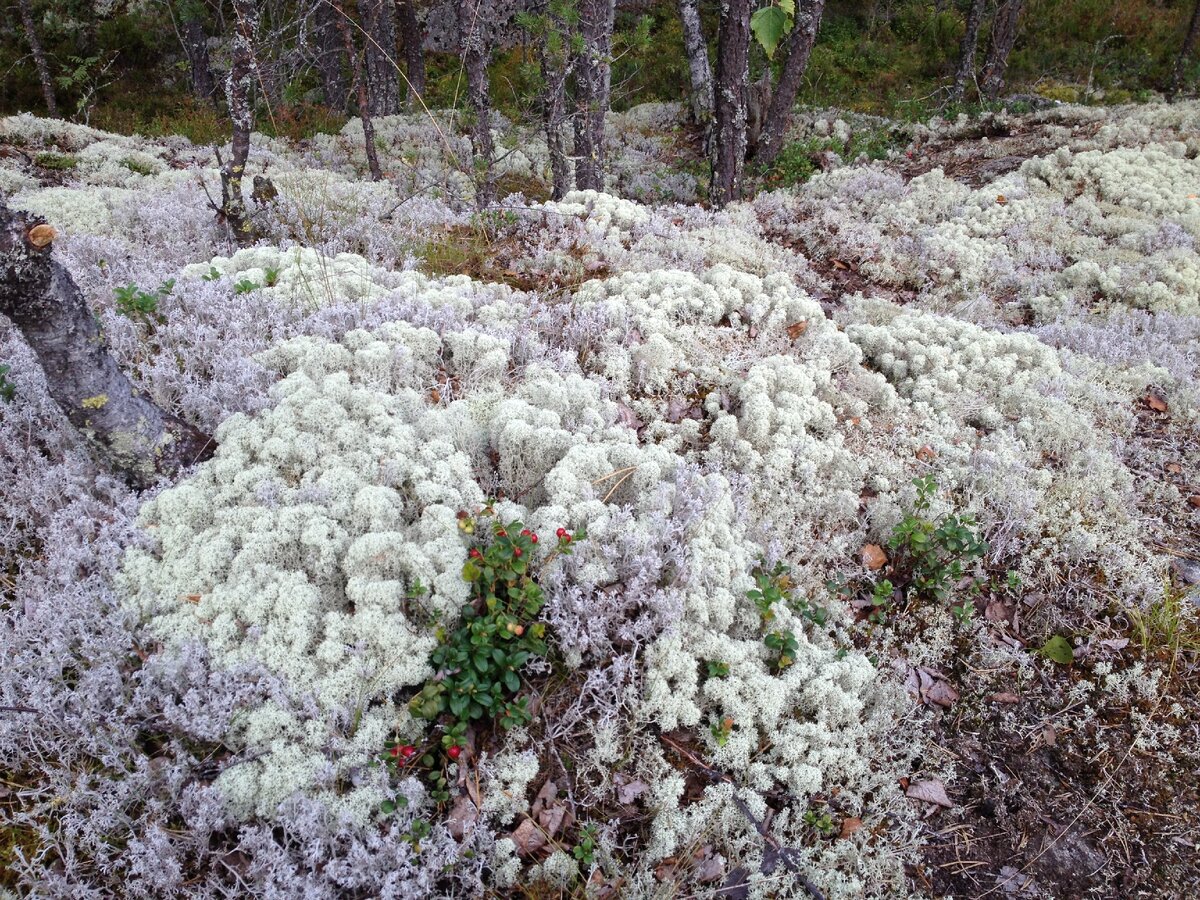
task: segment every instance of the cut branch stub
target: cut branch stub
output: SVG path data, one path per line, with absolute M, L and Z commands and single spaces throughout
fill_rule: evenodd
M 51 396 L 73 425 L 86 436 L 108 465 L 135 487 L 142 487 L 212 455 L 215 445 L 211 438 L 189 424 L 166 412 L 135 390 L 109 353 L 95 318 L 65 268 L 52 258 L 53 227 L 11 210 L 0 201 L 0 312 L 14 323 L 37 356 L 45 374 Z

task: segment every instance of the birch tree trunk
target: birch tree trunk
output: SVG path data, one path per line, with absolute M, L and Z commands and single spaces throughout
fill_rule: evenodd
M 345 111 L 349 101 L 349 86 L 345 73 L 348 62 L 345 56 L 345 47 L 338 24 L 336 12 L 328 0 L 318 0 L 316 11 L 316 25 L 317 53 L 315 62 L 321 81 L 326 106 L 334 110 Z
M 411 113 L 422 108 L 422 102 L 426 89 L 426 78 L 424 49 L 425 33 L 417 13 L 415 0 L 397 0 L 397 14 L 406 64 L 407 93 L 406 106 Z
M 148 487 L 160 476 L 169 475 L 211 456 L 216 444 L 193 426 L 162 410 L 132 386 L 109 353 L 96 319 L 64 267 L 52 258 L 53 229 L 38 220 L 9 210 L 0 200 L 0 313 L 9 318 L 38 357 L 53 399 L 72 424 L 86 437 L 106 463 L 136 488 Z
M 491 135 L 489 81 L 487 67 L 491 50 L 488 36 L 487 0 L 459 0 L 455 4 L 458 21 L 460 51 L 466 72 L 467 88 L 467 102 L 470 115 L 470 133 L 474 159 L 473 163 L 477 205 L 484 208 L 495 201 L 494 164 L 494 146 Z
M 572 70 L 570 47 L 570 29 L 567 23 L 555 13 L 550 4 L 544 0 L 534 8 L 541 21 L 541 31 L 533 35 L 538 47 L 538 57 L 541 79 L 540 103 L 543 127 L 546 138 L 552 173 L 552 199 L 560 201 L 571 188 L 571 168 L 566 154 L 563 137 L 563 127 L 567 119 L 567 82 Z
M 229 224 L 237 243 L 241 246 L 252 244 L 255 237 L 252 224 L 247 214 L 243 190 L 243 180 L 250 147 L 250 138 L 253 126 L 253 110 L 251 99 L 255 66 L 254 49 L 259 23 L 259 11 L 256 0 L 233 0 L 234 14 L 231 67 L 226 79 L 226 96 L 232 127 L 231 157 L 221 168 L 222 204 L 218 214 Z
M 747 145 L 747 116 L 749 85 L 749 51 L 751 0 L 723 0 L 719 25 L 714 103 L 714 128 L 711 166 L 710 203 L 720 208 L 739 197 Z
M 1185 38 L 1174 68 L 1170 85 L 1167 92 L 1168 99 L 1173 100 L 1183 86 L 1183 76 L 1189 60 L 1196 49 L 1200 34 L 1200 0 L 1196 1 Z
M 826 0 L 799 0 L 796 10 L 795 21 L 787 42 L 787 55 L 778 82 L 775 86 L 763 129 L 755 151 L 754 161 L 762 166 L 769 166 L 780 152 L 799 88 L 818 34 Z
M 359 0 L 359 8 L 365 33 L 365 57 L 366 83 L 371 115 L 392 115 L 400 112 L 399 89 L 399 76 L 395 60 L 396 54 L 395 10 L 392 0 Z
M 18 5 L 26 40 L 30 48 L 40 80 L 43 96 L 49 116 L 56 119 L 59 114 L 53 83 L 46 57 L 36 29 L 29 0 L 18 0 Z
M 713 76 L 699 11 L 699 0 L 678 0 L 686 54 L 688 59 L 691 86 L 690 107 L 693 119 L 697 124 L 707 128 L 712 120 L 714 103 Z
M 578 97 L 578 113 L 575 120 L 576 185 L 579 189 L 604 190 L 604 124 L 610 101 L 612 38 L 615 10 L 615 0 L 579 0 L 580 30 L 584 47 L 576 66 L 576 86 Z
M 966 23 L 966 29 L 960 47 L 960 57 L 950 92 L 950 100 L 956 102 L 963 98 L 967 83 L 974 79 L 976 46 L 985 8 L 986 0 L 971 0 Z
M 374 181 L 382 180 L 382 173 L 378 158 L 368 89 L 362 58 L 356 50 L 350 21 L 346 14 L 341 0 L 329 0 L 335 14 L 335 19 L 342 38 L 346 54 L 353 63 L 353 74 L 354 84 L 357 94 L 357 106 L 364 133 L 364 148 L 370 174 Z
M 989 99 L 997 99 L 1004 86 L 1005 74 L 1010 55 L 1015 45 L 1018 34 L 1020 18 L 1025 0 L 1002 0 L 993 22 L 989 48 L 982 71 L 980 83 L 981 94 Z
M 193 0 L 186 0 L 180 11 L 180 30 L 185 53 L 188 59 L 193 94 L 197 99 L 215 103 L 217 96 L 216 82 L 212 74 L 208 49 L 208 36 L 204 24 L 203 6 Z

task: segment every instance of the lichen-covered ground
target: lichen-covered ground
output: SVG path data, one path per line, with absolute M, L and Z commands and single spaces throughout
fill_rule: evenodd
M 216 458 L 141 497 L 98 469 L 50 399 L 34 356 L 11 326 L 0 321 L 6 400 L 0 400 L 0 886 L 21 895 L 65 897 L 790 896 L 858 897 L 1185 897 L 1200 887 L 1200 716 L 1196 585 L 1200 562 L 1200 105 L 1182 103 L 889 126 L 897 148 L 886 161 L 821 159 L 826 170 L 795 191 L 766 192 L 718 213 L 696 205 L 697 143 L 669 104 L 611 117 L 611 191 L 546 202 L 544 146 L 536 136 L 498 121 L 501 207 L 474 213 L 464 145 L 449 117 L 378 121 L 386 182 L 365 179 L 358 124 L 299 147 L 256 137 L 250 169 L 275 185 L 255 202 L 260 246 L 235 252 L 207 203 L 219 190 L 212 152 L 181 139 L 152 142 L 29 117 L 0 119 L 0 193 L 59 228 L 55 250 L 93 306 L 115 355 L 141 390 L 217 437 Z M 482 718 L 443 759 L 437 724 L 417 716 L 409 700 L 439 676 L 429 659 L 470 597 L 462 574 L 487 502 L 541 537 L 532 564 L 548 559 L 559 527 L 588 536 L 538 569 L 549 650 L 520 673 L 531 721 L 508 730 Z M 988 544 L 932 596 L 915 590 L 898 535 L 916 519 L 940 525 L 956 517 Z M 430 749 L 449 782 L 440 798 L 429 767 L 380 764 L 392 743 Z M 796 122 L 797 139 L 882 127 L 827 113 Z M 769 582 L 782 598 L 763 613 L 751 593 Z M 936 481 L 923 510 L 914 478 Z

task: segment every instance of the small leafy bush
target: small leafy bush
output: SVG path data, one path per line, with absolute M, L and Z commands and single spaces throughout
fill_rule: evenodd
M 15 386 L 7 380 L 6 376 L 11 373 L 11 366 L 0 363 L 0 398 L 6 402 L 10 402 L 14 400 L 16 393 Z
M 545 601 L 532 567 L 538 536 L 518 522 L 496 523 L 492 526 L 492 542 L 484 549 L 472 548 L 463 570 L 463 578 L 472 585 L 472 601 L 463 606 L 461 624 L 452 631 L 439 630 L 440 643 L 429 661 L 438 674 L 411 700 L 410 708 L 418 715 L 431 720 L 447 715 L 459 726 L 487 717 L 495 717 L 505 730 L 530 721 L 525 698 L 513 699 L 522 687 L 520 671 L 533 656 L 546 656 L 546 624 L 537 620 Z M 561 528 L 557 531 L 557 544 L 542 566 L 558 555 L 571 554 L 572 542 L 585 538 L 581 530 L 573 534 Z M 475 523 L 464 514 L 459 523 L 465 533 L 474 533 Z
M 249 279 L 242 279 L 234 284 L 234 291 L 236 295 L 246 294 L 259 289 L 264 286 Z
M 913 508 L 894 528 L 886 544 L 892 552 L 892 570 L 907 600 L 950 602 L 959 589 L 969 565 L 984 558 L 988 549 L 986 542 L 979 537 L 973 517 L 950 514 L 935 520 L 928 517 L 931 501 L 937 490 L 937 484 L 931 475 L 913 480 L 918 494 Z M 955 601 L 952 609 L 961 621 L 969 618 L 976 612 L 972 597 L 979 595 L 982 585 L 973 577 L 967 586 L 968 598 Z
M 594 823 L 580 826 L 578 842 L 573 849 L 574 858 L 590 868 L 594 863 L 594 856 L 598 843 L 598 828 Z
M 172 293 L 175 285 L 174 278 L 161 283 L 154 291 L 146 291 L 133 283 L 114 289 L 115 305 L 118 312 L 128 318 L 148 322 L 152 319 L 162 320 L 158 308 L 159 301 Z

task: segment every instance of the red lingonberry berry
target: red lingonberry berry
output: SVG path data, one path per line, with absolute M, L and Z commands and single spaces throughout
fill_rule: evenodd
M 537 534 L 531 534 L 530 537 L 531 543 L 536 544 L 537 544 L 539 539 Z
M 414 745 L 405 745 L 399 749 L 401 754 L 405 759 L 408 759 L 415 755 L 417 751 Z
M 461 754 L 462 748 L 457 745 L 453 745 L 447 749 L 447 755 L 453 760 L 457 760 Z
M 482 556 L 481 552 L 476 548 L 472 548 L 469 553 L 469 557 L 478 559 Z
M 561 527 L 556 530 L 556 536 L 560 539 L 565 537 L 567 534 L 566 528 Z
M 393 757 L 398 757 L 401 755 L 402 749 L 399 745 L 396 745 L 391 748 L 390 752 Z
M 523 552 L 521 548 L 518 547 L 514 549 L 514 557 L 518 558 L 521 557 Z
M 523 536 L 530 536 L 531 533 L 529 529 L 524 529 L 519 533 Z
M 499 529 L 496 533 L 498 537 L 507 537 L 507 532 L 503 529 Z
M 566 543 L 570 543 L 572 540 L 572 535 L 570 534 L 566 534 L 563 539 Z

